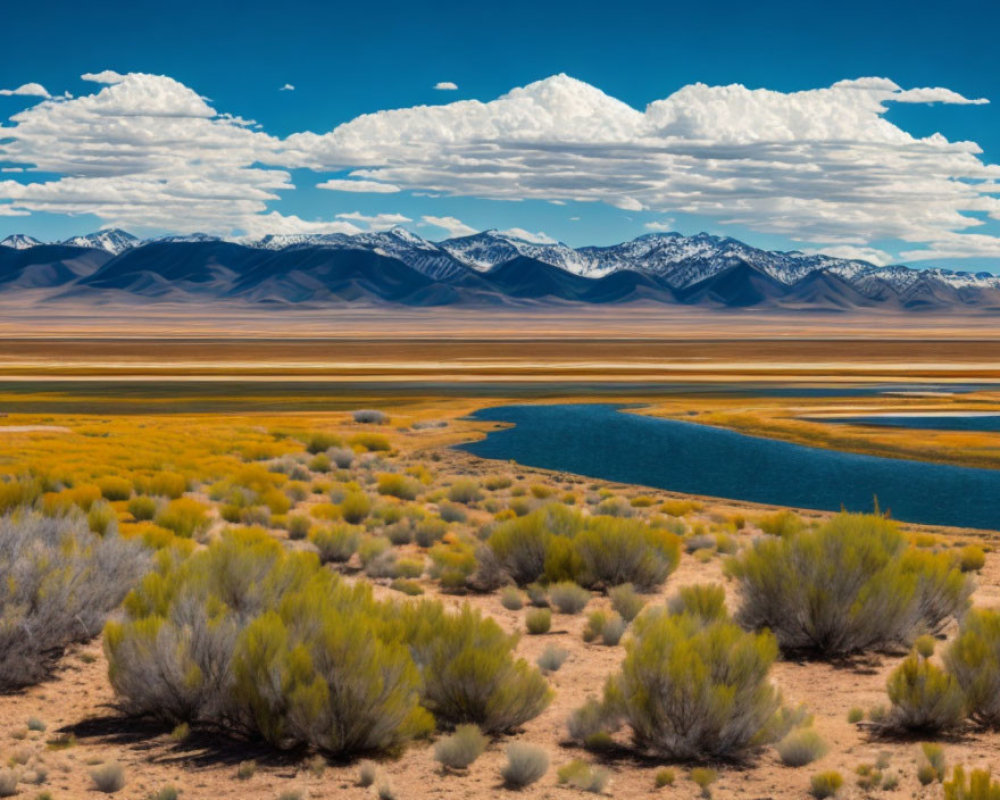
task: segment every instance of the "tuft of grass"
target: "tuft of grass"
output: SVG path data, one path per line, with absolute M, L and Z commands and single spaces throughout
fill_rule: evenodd
M 249 780 L 255 775 L 257 766 L 255 761 L 251 760 L 246 760 L 239 763 L 236 775 L 237 779 L 242 780 Z
M 359 766 L 358 779 L 358 785 L 362 787 L 370 787 L 375 783 L 378 773 L 376 763 L 367 760 L 361 762 Z
M 126 785 L 125 776 L 123 767 L 116 763 L 107 763 L 96 767 L 90 771 L 90 775 L 95 790 L 104 793 L 115 793 L 121 790 Z
M 655 773 L 654 780 L 655 788 L 662 788 L 673 785 L 676 779 L 676 774 L 674 769 L 670 768 L 661 768 Z
M 520 590 L 513 586 L 507 586 L 501 591 L 500 598 L 502 606 L 508 610 L 515 611 L 522 610 L 524 603 L 523 595 Z
M 609 589 L 607 593 L 614 611 L 618 613 L 626 622 L 632 622 L 638 615 L 644 606 L 646 601 L 635 589 L 631 583 L 626 583 Z
M 457 726 L 453 734 L 438 741 L 435 746 L 434 757 L 445 769 L 462 770 L 467 769 L 485 750 L 489 740 L 476 725 L 465 724 Z
M 532 635 L 538 635 L 548 633 L 551 628 L 551 611 L 547 608 L 532 608 L 527 610 L 525 617 L 525 621 L 527 632 Z
M 702 767 L 698 767 L 692 769 L 689 775 L 690 779 L 701 789 L 701 796 L 705 798 L 711 797 L 710 785 L 717 780 L 718 776 L 717 772 L 710 768 Z
M 548 594 L 551 605 L 559 612 L 565 614 L 576 614 L 583 610 L 591 599 L 591 592 L 572 581 L 562 581 L 550 585 Z
M 816 731 L 810 728 L 803 728 L 792 731 L 776 744 L 776 749 L 784 765 L 792 767 L 800 767 L 811 763 L 824 755 L 828 749 L 826 744 Z
M 830 770 L 813 775 L 810 781 L 810 794 L 818 800 L 824 800 L 827 798 L 835 796 L 843 785 L 844 781 L 843 777 L 839 772 Z
M 581 791 L 599 794 L 603 792 L 608 782 L 610 775 L 607 770 L 591 765 L 581 759 L 576 759 L 559 768 L 557 775 L 560 784 L 564 784 Z
M 539 656 L 536 661 L 537 666 L 545 672 L 554 672 L 559 670 L 569 655 L 568 651 L 562 648 L 550 644 L 546 648 Z
M 859 707 L 853 707 L 848 711 L 847 720 L 850 724 L 856 724 L 862 721 L 865 715 L 863 710 Z
M 547 754 L 541 747 L 515 742 L 508 745 L 506 752 L 506 762 L 501 769 L 500 774 L 506 786 L 515 789 L 520 789 L 530 785 L 542 778 L 549 768 L 549 759 Z

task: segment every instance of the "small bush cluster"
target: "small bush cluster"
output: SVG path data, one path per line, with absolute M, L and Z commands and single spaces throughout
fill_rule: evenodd
M 595 767 L 580 759 L 575 759 L 559 768 L 557 772 L 559 783 L 563 784 L 584 792 L 602 794 L 610 778 L 610 774 L 606 769 Z
M 280 749 L 306 745 L 334 754 L 393 749 L 432 729 L 435 720 L 447 724 L 474 723 L 489 733 L 506 731 L 537 715 L 550 701 L 549 689 L 538 670 L 512 655 L 516 639 L 467 606 L 452 614 L 439 603 L 424 601 L 400 603 L 376 601 L 366 584 L 349 585 L 321 566 L 314 553 L 286 551 L 263 531 L 237 528 L 185 560 L 164 557 L 125 601 L 126 620 L 107 624 L 105 639 L 110 679 L 122 710 L 172 724 L 206 725 L 234 735 L 258 735 Z
M 541 509 L 498 525 L 488 539 L 488 544 L 500 564 L 519 585 L 527 585 L 542 580 L 549 582 L 573 581 L 585 587 L 605 586 L 610 587 L 628 583 L 641 590 L 651 590 L 662 584 L 678 564 L 680 553 L 679 539 L 676 535 L 635 520 L 604 516 L 586 517 L 564 505 L 550 504 Z
M 0 622 L 0 689 L 9 689 L 37 682 L 45 676 L 62 650 L 71 643 L 87 641 L 99 634 L 108 614 L 119 605 L 131 587 L 147 568 L 149 558 L 146 550 L 138 543 L 126 541 L 110 533 L 102 537 L 89 530 L 87 521 L 78 515 L 51 518 L 32 513 L 16 513 L 0 518 Z
M 771 633 L 746 633 L 727 618 L 708 621 L 689 613 L 671 614 L 665 609 L 654 609 L 639 616 L 634 623 L 621 671 L 608 680 L 601 704 L 592 702 L 571 719 L 571 734 L 585 739 L 602 730 L 611 730 L 623 722 L 630 727 L 636 746 L 661 758 L 735 758 L 782 735 L 776 718 L 781 699 L 768 678 L 770 667 L 777 655 L 777 644 Z
M 948 555 L 910 549 L 894 522 L 879 516 L 841 513 L 817 529 L 790 533 L 779 538 L 761 539 L 729 563 L 729 569 L 739 582 L 743 598 L 737 621 L 750 629 L 771 629 L 785 651 L 808 651 L 829 657 L 910 642 L 921 631 L 937 632 L 948 619 L 965 613 L 972 587 Z
M 453 734 L 438 741 L 434 752 L 435 758 L 445 769 L 463 770 L 469 767 L 485 750 L 489 741 L 475 725 L 466 724 L 457 726 Z
M 880 727 L 889 730 L 935 734 L 959 729 L 967 719 L 983 727 L 995 729 L 1000 727 L 1000 612 L 976 609 L 968 613 L 961 623 L 958 635 L 943 655 L 944 669 L 929 660 L 933 652 L 933 642 L 918 645 L 913 653 L 898 666 L 889 677 L 887 688 L 891 707 L 878 723 Z
M 953 771 L 952 779 L 943 783 L 944 800 L 998 800 L 1000 796 L 1000 782 L 993 780 L 990 771 L 982 769 L 974 769 L 966 776 L 965 769 L 961 766 L 956 766 Z
M 507 761 L 501 769 L 501 776 L 504 782 L 508 787 L 516 789 L 523 788 L 536 782 L 544 776 L 549 766 L 549 761 L 547 753 L 538 747 L 522 743 L 515 742 L 508 745 L 506 752 Z

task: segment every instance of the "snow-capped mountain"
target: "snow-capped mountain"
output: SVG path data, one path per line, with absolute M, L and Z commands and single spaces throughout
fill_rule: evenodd
M 877 307 L 1000 310 L 1000 278 L 990 273 L 887 266 L 817 254 L 760 250 L 735 239 L 704 234 L 654 233 L 612 246 L 572 248 L 562 243 L 538 243 L 496 229 L 434 243 L 400 227 L 385 231 L 354 234 L 278 234 L 235 242 L 197 233 L 142 241 L 115 229 L 69 239 L 56 252 L 29 236 L 14 234 L 0 242 L 0 275 L 16 276 L 0 286 L 65 285 L 68 291 L 114 291 L 160 298 L 180 292 L 284 302 L 386 302 L 428 305 L 566 302 L 599 303 L 636 301 L 734 306 L 766 305 L 796 309 Z M 79 251 L 67 256 L 66 247 Z
M 22 234 L 11 234 L 0 241 L 0 246 L 10 248 L 16 250 L 24 250 L 43 244 L 40 241 L 28 235 Z
M 274 250 L 283 250 L 289 248 L 320 247 L 347 250 L 364 250 L 399 260 L 421 273 L 435 279 L 443 279 L 454 275 L 460 271 L 461 263 L 452 257 L 445 248 L 424 239 L 397 225 L 388 231 L 359 233 L 354 235 L 338 234 L 294 234 L 270 235 L 249 244 L 253 247 Z
M 197 233 L 170 235 L 144 241 L 143 244 L 147 244 L 152 242 L 161 243 L 206 243 L 224 241 L 221 237 L 203 233 L 195 232 Z
M 119 229 L 111 229 L 74 237 L 61 242 L 65 245 L 77 247 L 103 250 L 113 255 L 117 255 L 140 244 L 140 240 L 133 235 Z
M 520 256 L 530 258 L 568 271 L 579 275 L 597 277 L 614 270 L 603 268 L 581 253 L 561 243 L 546 244 L 527 241 L 497 230 L 488 230 L 477 234 L 451 239 L 441 243 L 440 247 L 461 263 L 479 271 L 485 271 Z

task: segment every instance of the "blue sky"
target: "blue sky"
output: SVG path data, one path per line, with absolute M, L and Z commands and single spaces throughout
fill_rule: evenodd
M 507 2 L 500 4 L 382 2 L 375 4 L 182 2 L 21 3 L 5 8 L 0 90 L 38 83 L 61 102 L 23 94 L 0 97 L 0 235 L 17 231 L 52 240 L 114 224 L 142 233 L 205 229 L 228 234 L 380 228 L 399 221 L 431 240 L 475 228 L 515 229 L 577 245 L 609 243 L 661 229 L 728 234 L 765 247 L 814 249 L 908 263 L 1000 271 L 1000 194 L 968 189 L 996 180 L 1000 149 L 1000 78 L 994 60 L 1000 8 L 992 2 L 801 2 L 624 3 Z M 493 101 L 514 88 L 537 86 L 517 103 L 430 117 L 418 107 L 467 100 Z M 378 192 L 315 188 L 330 178 L 381 184 Z M 977 103 L 952 102 L 940 91 L 928 104 L 901 92 L 928 86 Z M 816 91 L 858 78 L 885 78 L 895 84 L 853 84 L 827 94 Z M 414 109 L 407 116 L 354 121 L 387 109 Z M 680 92 L 653 116 L 631 115 L 619 102 L 639 112 Z M 103 103 L 72 105 L 102 92 L 118 93 Z M 576 81 L 536 85 L 562 73 Z M 714 91 L 738 83 L 750 93 Z M 454 82 L 458 90 L 435 90 L 438 82 Z M 218 113 L 256 122 L 244 126 Z

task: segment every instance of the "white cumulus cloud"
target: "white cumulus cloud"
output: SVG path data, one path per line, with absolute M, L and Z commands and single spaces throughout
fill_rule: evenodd
M 295 91 L 295 86 L 289 83 L 285 83 L 284 85 L 279 88 L 279 91 Z
M 452 216 L 425 216 L 421 218 L 424 223 L 445 230 L 448 234 L 448 238 L 452 238 L 466 236 L 478 233 L 477 229 L 467 225 L 460 220 Z
M 994 254 L 1000 238 L 974 231 L 987 218 L 1000 220 L 1000 166 L 987 162 L 976 142 L 950 140 L 943 134 L 918 137 L 885 118 L 891 103 L 982 104 L 943 87 L 903 89 L 887 78 L 873 77 L 840 81 L 829 87 L 793 92 L 693 83 L 639 110 L 585 83 L 561 74 L 515 89 L 489 102 L 471 100 L 363 114 L 324 133 L 300 132 L 283 139 L 272 136 L 251 121 L 218 112 L 201 94 L 169 77 L 107 70 L 82 76 L 101 85 L 94 93 L 56 101 L 46 98 L 0 125 L 0 161 L 7 165 L 56 175 L 48 180 L 0 180 L 0 200 L 7 212 L 95 213 L 107 225 L 228 233 L 272 224 L 296 228 L 354 225 L 350 219 L 313 222 L 276 214 L 269 206 L 293 187 L 291 169 L 350 174 L 318 184 L 327 190 L 557 202 L 598 202 L 629 211 L 691 214 L 787 237 L 811 246 L 869 248 L 877 241 L 901 240 L 914 246 L 907 258 Z M 454 217 L 423 217 L 454 236 L 474 231 Z
M 85 73 L 80 76 L 83 81 L 94 82 L 104 84 L 115 84 L 125 81 L 127 76 L 112 70 L 106 70 L 96 73 Z
M 41 84 L 34 82 L 24 84 L 14 89 L 0 89 L 0 96 L 30 96 L 46 98 L 47 99 L 51 97 L 50 93 Z
M 434 89 L 441 91 L 453 91 L 459 89 L 456 83 L 449 81 L 443 81 L 435 84 Z
M 558 241 L 544 232 L 533 232 L 517 227 L 513 227 L 500 232 L 504 234 L 533 244 L 554 244 Z
M 401 191 L 400 187 L 390 184 L 373 181 L 341 179 L 331 179 L 316 185 L 316 188 L 336 191 L 366 193 L 396 193 Z

